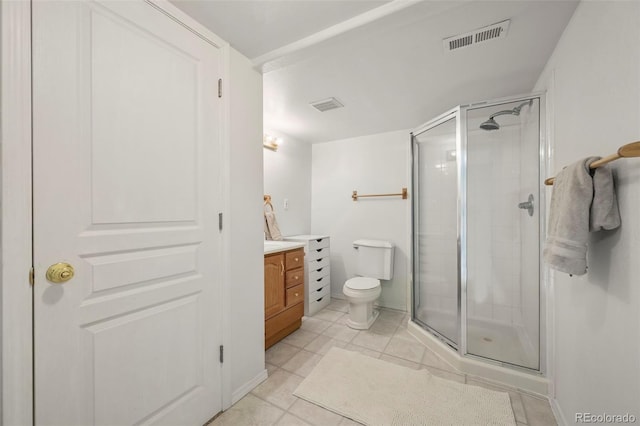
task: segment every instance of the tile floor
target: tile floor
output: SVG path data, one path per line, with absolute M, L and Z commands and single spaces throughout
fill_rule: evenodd
M 426 369 L 436 376 L 460 382 L 508 392 L 518 425 L 543 426 L 557 425 L 547 401 L 509 387 L 501 387 L 471 378 L 456 370 L 414 339 L 407 331 L 408 313 L 382 309 L 379 318 L 368 331 L 359 331 L 348 328 L 345 323 L 347 317 L 348 303 L 334 298 L 329 306 L 311 318 L 304 317 L 301 328 L 266 351 L 266 366 L 270 377 L 213 421 L 212 426 L 286 425 L 290 426 L 307 425 L 325 426 L 338 425 L 357 425 L 358 423 L 296 397 L 292 393 L 329 349 L 334 346 L 363 353 L 370 356 L 416 369 Z

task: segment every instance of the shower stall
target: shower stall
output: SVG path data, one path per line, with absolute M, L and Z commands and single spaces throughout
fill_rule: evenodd
M 544 192 L 543 181 L 547 163 L 547 151 L 542 123 L 543 94 L 532 95 L 459 106 L 424 124 L 412 132 L 413 176 L 413 256 L 412 328 L 424 335 L 422 340 L 429 346 L 435 345 L 442 355 L 464 371 L 493 378 L 544 393 L 544 342 L 543 269 L 541 262 L 541 237 L 544 233 Z

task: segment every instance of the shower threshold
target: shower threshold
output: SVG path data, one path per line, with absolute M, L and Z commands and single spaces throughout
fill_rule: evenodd
M 486 360 L 467 356 L 461 356 L 449 345 L 411 320 L 408 325 L 408 332 L 448 364 L 462 373 L 489 382 L 547 397 L 549 384 L 547 379 L 535 371 L 525 371 L 491 363 Z

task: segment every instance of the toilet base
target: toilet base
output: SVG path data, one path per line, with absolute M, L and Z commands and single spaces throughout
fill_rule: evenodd
M 369 304 L 355 305 L 356 309 L 362 308 L 367 309 L 371 309 L 371 313 L 369 314 L 365 310 L 365 315 L 354 315 L 351 310 L 352 310 L 355 304 L 350 304 L 349 309 L 350 309 L 349 316 L 346 322 L 347 326 L 353 329 L 362 330 L 368 330 L 378 317 L 380 311 L 373 309 L 373 303 L 367 303 Z

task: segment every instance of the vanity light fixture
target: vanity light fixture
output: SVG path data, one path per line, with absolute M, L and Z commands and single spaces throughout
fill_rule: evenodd
M 263 147 L 269 149 L 273 151 L 277 151 L 279 145 L 282 141 L 281 139 L 264 133 L 263 138 Z

